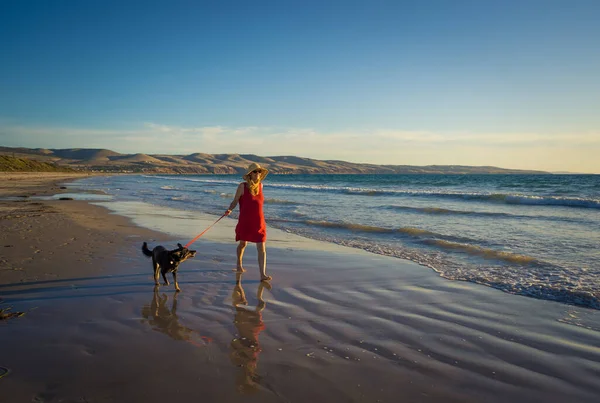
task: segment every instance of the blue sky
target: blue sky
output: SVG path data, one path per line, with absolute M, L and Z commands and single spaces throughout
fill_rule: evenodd
M 600 0 L 556 0 L 284 1 L 55 1 L 0 0 L 0 145 L 53 148 L 106 148 L 125 153 L 182 154 L 197 152 L 287 155 L 376 163 L 421 165 L 436 164 L 486 165 L 516 168 L 600 173 Z

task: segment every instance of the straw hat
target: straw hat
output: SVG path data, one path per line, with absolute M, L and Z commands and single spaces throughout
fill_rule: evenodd
M 269 172 L 266 168 L 262 167 L 257 163 L 253 163 L 248 166 L 248 167 L 245 174 L 241 177 L 245 180 L 249 180 L 251 172 L 255 171 L 256 170 L 260 170 L 259 179 L 261 182 L 266 177 Z

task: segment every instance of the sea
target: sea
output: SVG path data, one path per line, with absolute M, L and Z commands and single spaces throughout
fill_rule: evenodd
M 600 310 L 600 175 L 445 175 L 425 174 L 349 175 L 335 174 L 285 175 L 269 174 L 264 182 L 265 216 L 268 225 L 306 237 L 418 263 L 426 270 L 433 270 L 448 280 L 473 282 L 515 294 Z M 238 175 L 119 175 L 88 177 L 71 185 L 92 192 L 100 192 L 113 201 L 139 201 L 162 207 L 221 216 L 228 206 L 241 179 Z

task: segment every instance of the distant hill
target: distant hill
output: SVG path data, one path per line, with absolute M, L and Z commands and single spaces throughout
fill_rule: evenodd
M 54 156 L 59 157 L 66 160 L 77 160 L 86 161 L 91 163 L 95 163 L 108 161 L 112 158 L 117 157 L 122 155 L 111 150 L 101 149 L 52 149 L 44 151 L 49 152 Z
M 151 156 L 144 154 L 137 153 L 139 154 L 114 156 L 107 158 L 111 161 L 116 161 L 121 164 L 128 163 L 140 163 L 161 164 L 166 162 Z
M 380 165 L 331 160 L 319 160 L 294 156 L 275 156 L 265 157 L 252 154 L 217 154 L 195 153 L 187 155 L 172 155 L 122 154 L 106 149 L 40 149 L 0 147 L 0 156 L 8 156 L 12 158 L 25 159 L 39 163 L 53 165 L 60 169 L 70 169 L 100 172 L 170 173 L 193 174 L 206 174 L 210 173 L 229 174 L 243 173 L 250 163 L 257 162 L 269 168 L 272 173 L 287 174 L 315 174 L 319 173 L 338 174 L 516 174 L 550 174 L 542 171 L 507 169 L 489 166 L 432 165 L 428 166 L 394 165 Z

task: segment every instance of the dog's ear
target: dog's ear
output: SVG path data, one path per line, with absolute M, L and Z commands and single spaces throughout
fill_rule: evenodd
M 180 249 L 184 249 L 184 247 L 179 243 L 177 243 L 177 244 L 179 248 Z

